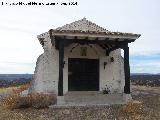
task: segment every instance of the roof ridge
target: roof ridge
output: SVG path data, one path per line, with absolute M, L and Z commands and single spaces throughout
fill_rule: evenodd
M 66 24 L 60 27 L 56 28 L 56 30 L 65 30 L 63 29 L 68 30 L 70 29 L 72 30 L 76 29 L 74 30 L 78 29 L 84 31 L 98 31 L 109 32 L 109 31 L 102 27 L 101 27 L 98 25 L 88 20 L 84 17 L 84 18 L 81 19 L 70 23 L 68 24 Z M 82 27 L 84 24 L 84 30 Z
M 100 26 L 95 23 L 90 21 L 91 20 L 87 20 L 85 17 L 84 19 L 86 19 L 86 21 L 90 23 L 95 26 L 100 28 L 107 32 L 107 31 L 110 32 L 108 30 Z
M 80 19 L 70 23 L 64 25 L 60 27 L 57 27 L 56 30 L 60 30 L 62 28 L 67 25 L 73 24 L 80 21 L 87 18 L 84 17 L 83 19 Z

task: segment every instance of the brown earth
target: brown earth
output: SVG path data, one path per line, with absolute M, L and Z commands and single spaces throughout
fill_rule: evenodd
M 10 110 L 4 109 L 1 105 L 0 108 L 0 120 L 159 120 L 160 118 L 160 87 L 155 87 L 137 86 L 132 86 L 132 95 L 133 99 L 138 101 L 142 103 L 142 110 L 133 112 L 133 113 L 123 111 L 124 105 L 101 106 L 97 107 L 81 107 L 61 108 L 53 108 L 39 109 L 39 110 L 31 108 L 21 109 Z M 131 110 L 132 108 L 134 106 L 131 106 Z

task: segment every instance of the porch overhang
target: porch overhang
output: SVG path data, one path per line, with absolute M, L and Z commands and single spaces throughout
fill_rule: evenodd
M 87 44 L 97 44 L 104 49 L 109 52 L 122 47 L 123 45 L 123 43 L 129 43 L 133 42 L 141 36 L 140 34 L 125 33 L 119 32 L 100 32 L 90 31 L 68 30 L 55 30 L 51 29 L 50 31 L 49 29 L 50 39 L 51 37 L 51 42 L 54 43 L 57 50 L 59 49 L 59 42 L 62 41 L 67 45 L 72 43 Z
M 69 45 L 70 44 L 74 43 L 83 44 L 96 44 L 100 46 L 102 48 L 106 50 L 106 55 L 108 56 L 111 51 L 115 50 L 120 48 L 124 50 L 124 66 L 125 80 L 124 93 L 129 94 L 130 94 L 130 75 L 129 56 L 129 50 L 128 43 L 134 42 L 137 39 L 142 35 L 138 34 L 127 33 L 115 32 L 104 32 L 88 31 L 70 30 L 56 30 L 51 29 L 49 32 L 52 45 L 55 46 L 56 49 L 59 50 L 59 75 L 58 90 L 58 94 L 59 96 L 63 96 L 63 78 L 64 52 L 64 47 Z
M 50 29 L 49 31 L 50 35 L 60 36 L 75 37 L 75 36 L 82 37 L 87 37 L 92 39 L 92 37 L 95 38 L 95 37 L 102 38 L 102 40 L 106 38 L 117 38 L 128 39 L 126 38 L 131 39 L 136 39 L 140 37 L 142 35 L 138 34 L 129 33 L 117 32 L 112 32 L 106 31 L 108 32 L 104 32 L 98 31 L 100 32 L 94 31 L 90 31 L 74 30 L 60 30 Z

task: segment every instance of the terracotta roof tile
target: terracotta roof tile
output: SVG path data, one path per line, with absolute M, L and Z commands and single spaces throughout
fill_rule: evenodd
M 73 22 L 69 24 L 63 25 L 65 26 L 59 27 L 57 28 L 52 30 L 53 32 L 58 33 L 79 33 L 94 34 L 109 35 L 120 35 L 129 36 L 127 35 L 133 36 L 131 35 L 139 37 L 141 35 L 139 34 L 128 33 L 118 32 L 112 32 L 108 30 L 104 29 L 106 28 L 101 27 L 90 21 L 85 18 L 82 19 L 74 22 Z
M 128 36 L 126 37 L 130 36 L 128 37 L 132 36 L 137 38 L 136 39 L 142 35 L 138 34 L 129 33 L 119 32 L 112 32 L 108 30 L 104 29 L 106 28 L 101 27 L 90 21 L 85 18 L 82 19 L 74 22 L 73 22 L 69 24 L 67 24 L 61 27 L 59 27 L 55 29 L 51 29 L 53 33 L 58 33 L 62 34 L 60 33 L 69 34 L 80 34 L 84 33 L 82 34 L 98 35 L 106 35 L 115 36 L 113 35 L 120 36 L 126 36 L 124 37 Z M 42 34 L 38 36 L 43 36 L 43 34 Z
M 102 31 L 100 32 L 105 31 L 106 32 L 109 30 L 105 30 L 107 29 L 101 27 L 90 21 L 85 18 L 82 19 L 74 22 L 73 22 L 69 24 L 67 24 L 61 27 L 56 28 L 56 30 L 73 30 L 88 31 L 98 31 L 96 32 Z
M 127 35 L 131 36 L 135 36 L 139 37 L 141 35 L 139 34 L 127 33 L 117 32 L 113 32 L 105 31 L 107 32 L 101 31 L 90 31 L 76 30 L 62 30 L 52 29 L 52 32 L 55 33 L 67 33 L 65 34 L 70 33 L 79 33 L 90 34 L 94 34 L 107 35 L 122 35 L 129 36 Z

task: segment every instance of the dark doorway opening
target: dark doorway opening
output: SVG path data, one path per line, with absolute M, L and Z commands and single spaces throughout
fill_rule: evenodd
M 68 90 L 71 91 L 98 91 L 99 89 L 99 60 L 97 59 L 89 59 L 73 58 L 69 58 L 68 61 Z

